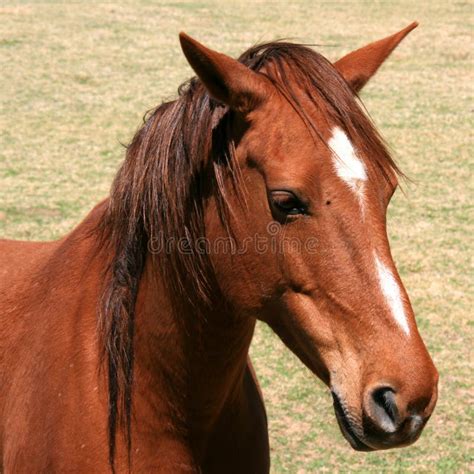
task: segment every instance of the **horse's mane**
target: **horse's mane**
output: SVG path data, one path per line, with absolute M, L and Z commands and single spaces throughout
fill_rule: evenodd
M 198 79 L 194 78 L 180 86 L 178 99 L 163 104 L 145 116 L 144 125 L 138 130 L 127 149 L 126 158 L 113 183 L 108 207 L 100 228 L 102 241 L 110 250 L 112 258 L 106 275 L 100 311 L 100 331 L 104 359 L 108 367 L 109 401 L 109 456 L 113 468 L 117 427 L 123 427 L 130 456 L 130 431 L 133 367 L 134 310 L 139 284 L 147 258 L 152 258 L 177 309 L 183 304 L 191 304 L 196 309 L 210 304 L 218 296 L 209 258 L 201 252 L 193 252 L 193 243 L 200 237 L 204 237 L 204 211 L 206 200 L 211 194 L 215 199 L 223 225 L 228 225 L 226 178 L 232 176 L 230 182 L 239 188 L 239 173 L 234 160 L 234 145 L 231 132 L 232 112 L 212 99 Z M 387 177 L 399 172 L 377 132 L 348 85 L 327 59 L 306 46 L 285 42 L 274 42 L 251 47 L 238 60 L 253 70 L 266 75 L 293 106 L 313 134 L 319 135 L 317 126 L 312 124 L 298 99 L 302 92 L 343 128 L 358 148 L 367 150 L 365 154 L 373 167 Z M 153 256 L 149 251 L 150 243 L 163 249 L 168 238 L 187 242 L 189 251 L 161 252 Z

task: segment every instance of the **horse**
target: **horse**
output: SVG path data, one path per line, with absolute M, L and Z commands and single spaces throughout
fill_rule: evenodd
M 332 63 L 307 45 L 280 41 L 253 46 L 236 59 L 210 49 L 181 32 L 180 46 L 196 76 L 179 88 L 179 97 L 149 112 L 127 148 L 109 195 L 67 236 L 53 242 L 0 241 L 0 375 L 0 471 L 5 472 L 142 472 L 267 473 L 270 468 L 268 429 L 264 401 L 248 352 L 257 320 L 267 323 L 302 363 L 330 389 L 340 430 L 354 450 L 369 451 L 405 446 L 416 441 L 436 405 L 438 373 L 417 328 L 412 307 L 393 260 L 386 231 L 386 209 L 402 174 L 359 100 L 359 92 L 403 38 L 418 25 L 414 23 L 399 32 L 354 51 Z

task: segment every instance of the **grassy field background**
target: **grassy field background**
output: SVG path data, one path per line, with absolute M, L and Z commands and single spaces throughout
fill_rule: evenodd
M 416 2 L 225 2 L 186 2 L 124 3 L 126 4 L 3 2 L 0 7 L 0 236 L 19 239 L 54 239 L 73 228 L 108 191 L 113 175 L 125 154 L 121 145 L 129 140 L 146 110 L 174 96 L 178 85 L 192 74 L 180 51 L 177 36 L 181 29 L 217 49 L 235 56 L 255 42 L 284 37 L 318 44 L 318 50 L 331 59 L 375 39 L 391 34 L 416 19 L 421 26 L 410 34 L 362 95 L 368 109 L 390 144 L 403 170 L 414 180 L 405 185 L 405 194 L 398 192 L 390 207 L 389 226 L 393 252 L 416 312 L 419 327 L 440 371 L 440 397 L 436 411 L 417 445 L 403 450 L 365 454 L 353 452 L 338 431 L 329 394 L 266 327 L 259 326 L 251 351 L 263 388 L 269 416 L 273 472 L 473 472 L 473 464 L 472 307 L 472 215 L 473 37 L 473 3 L 448 1 Z

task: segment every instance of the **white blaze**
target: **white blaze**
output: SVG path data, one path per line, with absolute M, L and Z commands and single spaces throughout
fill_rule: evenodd
M 365 185 L 367 178 L 366 168 L 363 162 L 357 155 L 356 151 L 344 131 L 340 127 L 335 127 L 328 144 L 333 154 L 333 166 L 339 178 L 357 195 L 362 212 L 364 216 L 364 208 L 363 203 L 364 199 Z M 410 332 L 401 291 L 398 283 L 390 269 L 384 265 L 376 253 L 374 251 L 375 264 L 380 287 L 389 308 L 396 322 L 408 336 Z
M 380 287 L 390 309 L 394 318 L 408 336 L 410 333 L 407 317 L 405 312 L 403 300 L 398 283 L 393 274 L 381 261 L 376 253 L 374 253 L 375 260 L 375 264 L 378 276 Z
M 328 143 L 333 153 L 333 162 L 335 170 L 339 178 L 345 182 L 354 192 L 357 196 L 361 205 L 364 197 L 364 183 L 367 179 L 367 175 L 365 165 L 357 155 L 352 145 L 347 136 L 341 128 L 335 127 L 331 138 Z

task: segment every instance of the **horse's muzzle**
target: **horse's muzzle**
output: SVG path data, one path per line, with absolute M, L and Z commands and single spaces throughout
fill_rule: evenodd
M 418 439 L 435 406 L 437 398 L 436 385 L 430 397 L 418 400 L 417 402 L 405 403 L 401 397 L 397 397 L 395 390 L 388 386 L 381 386 L 368 391 L 362 409 L 362 416 L 355 417 L 344 405 L 337 394 L 333 393 L 334 407 L 339 426 L 344 436 L 355 450 L 362 451 L 369 451 L 399 447 L 410 445 Z

